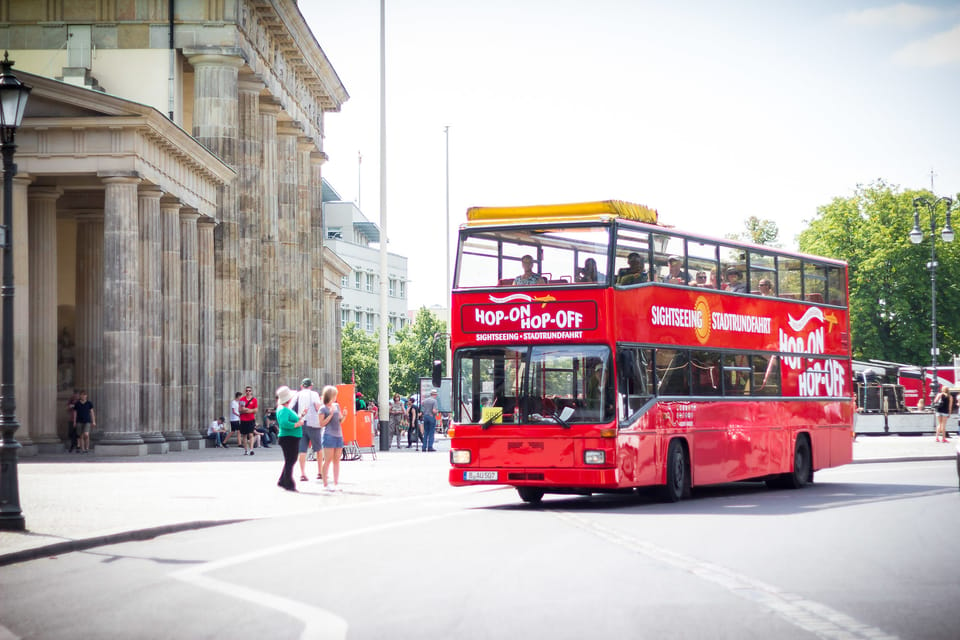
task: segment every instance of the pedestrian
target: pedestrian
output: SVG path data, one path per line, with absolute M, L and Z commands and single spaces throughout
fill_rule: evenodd
M 284 464 L 277 485 L 288 491 L 296 492 L 297 488 L 293 478 L 293 469 L 297 461 L 298 448 L 302 433 L 303 418 L 297 415 L 290 406 L 297 399 L 297 394 L 285 385 L 277 388 L 277 404 L 276 415 L 279 431 L 279 436 L 278 440 L 284 456 Z
M 301 473 L 300 481 L 308 481 L 305 469 L 308 451 L 312 444 L 317 463 L 317 479 L 322 479 L 322 439 L 322 429 L 320 425 L 320 410 L 322 406 L 320 396 L 313 388 L 313 384 L 311 378 L 304 378 L 301 383 L 301 389 L 298 394 L 297 404 L 300 414 L 304 418 L 303 431 L 299 446 L 299 465 Z
M 942 442 L 946 443 L 948 439 L 946 431 L 948 420 L 953 408 L 953 398 L 948 388 L 945 384 L 934 398 L 932 404 L 936 413 L 936 442 Z
M 224 439 L 225 448 L 231 437 L 236 433 L 238 447 L 242 446 L 240 439 L 240 401 L 243 395 L 240 391 L 234 393 L 234 398 L 230 404 L 230 409 L 229 413 L 230 417 L 230 431 Z
M 323 390 L 320 424 L 324 429 L 322 437 L 323 461 L 321 475 L 324 488 L 329 491 L 339 491 L 339 483 L 340 459 L 344 443 L 341 425 L 341 421 L 346 417 L 346 413 L 336 401 L 338 394 L 337 387 L 327 385 Z M 328 485 L 328 470 L 332 463 L 333 469 L 333 486 Z
M 424 426 L 423 431 L 423 451 L 435 452 L 434 445 L 434 441 L 437 422 L 437 390 L 433 389 L 430 393 L 429 397 L 423 400 L 421 404 L 421 411 Z
M 79 391 L 75 388 L 67 404 L 68 422 L 68 438 L 70 442 L 68 452 L 79 452 L 78 441 L 78 435 L 74 419 L 75 411 L 75 405 L 79 399 Z
M 407 448 L 411 448 L 414 442 L 419 443 L 422 436 L 422 422 L 419 407 L 416 403 L 415 396 L 410 396 L 407 409 L 407 418 L 408 426 L 407 439 L 408 443 Z
M 254 455 L 254 451 L 256 415 L 258 406 L 257 400 L 253 393 L 253 388 L 248 386 L 245 390 L 245 396 L 240 399 L 240 406 L 239 410 L 240 416 L 240 436 L 241 445 L 244 449 L 244 455 Z
M 215 447 L 219 448 L 225 446 L 223 443 L 224 434 L 227 433 L 227 428 L 225 424 L 225 418 L 222 416 L 211 422 L 208 428 L 207 438 L 213 440 L 215 443 Z
M 404 409 L 399 394 L 395 393 L 389 407 L 389 420 L 391 443 L 394 435 L 396 435 L 397 443 L 397 447 L 401 448 L 401 426 L 404 416 Z
M 77 401 L 74 405 L 73 422 L 78 435 L 78 441 L 80 453 L 88 453 L 90 444 L 90 435 L 92 430 L 96 425 L 96 421 L 93 403 L 88 400 L 86 390 L 81 390 Z

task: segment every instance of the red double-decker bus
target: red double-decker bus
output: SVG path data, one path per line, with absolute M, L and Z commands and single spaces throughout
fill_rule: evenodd
M 611 201 L 569 205 L 470 209 L 460 232 L 452 305 L 453 403 L 449 481 L 454 485 L 511 485 L 526 502 L 539 502 L 545 493 L 586 494 L 656 486 L 665 500 L 676 501 L 688 496 L 693 486 L 762 478 L 772 485 L 798 488 L 812 481 L 814 470 L 849 463 L 852 457 L 853 390 L 848 318 L 847 269 L 843 262 L 677 231 L 657 224 L 657 212 L 641 205 Z

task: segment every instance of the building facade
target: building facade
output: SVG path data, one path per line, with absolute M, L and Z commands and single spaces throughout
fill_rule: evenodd
M 353 202 L 343 201 L 333 187 L 323 180 L 323 202 L 325 241 L 332 251 L 349 266 L 350 272 L 342 276 L 340 285 L 342 294 L 340 322 L 341 329 L 351 322 L 371 335 L 380 328 L 381 303 L 380 298 L 380 249 L 371 245 L 381 243 L 381 232 L 379 226 L 369 220 Z M 407 308 L 408 274 L 406 257 L 388 252 L 387 260 L 388 282 L 388 331 L 391 335 L 409 323 Z
M 253 385 L 262 407 L 272 404 L 275 387 L 309 376 L 321 382 L 339 382 L 340 282 L 350 267 L 325 246 L 321 201 L 324 113 L 338 111 L 349 96 L 292 0 L 45 0 L 0 0 L 0 46 L 8 50 L 20 80 L 34 87 L 17 141 L 14 195 L 16 388 L 22 453 L 59 448 L 66 422 L 65 399 L 74 388 L 86 388 L 97 412 L 97 454 L 134 455 L 198 446 L 207 423 L 225 412 L 234 391 Z

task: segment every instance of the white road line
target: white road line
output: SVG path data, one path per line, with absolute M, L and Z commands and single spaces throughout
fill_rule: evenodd
M 818 637 L 833 640 L 898 640 L 896 636 L 860 622 L 823 604 L 783 590 L 716 564 L 709 563 L 641 540 L 573 514 L 551 511 L 558 518 L 628 550 L 680 569 L 708 582 L 716 584 L 734 595 L 765 607 L 797 627 Z
M 244 600 L 274 609 L 301 621 L 305 626 L 300 640 L 341 640 L 346 638 L 348 629 L 346 620 L 327 610 L 266 592 L 210 577 L 207 573 L 254 560 L 342 538 L 381 532 L 385 530 L 425 523 L 468 513 L 470 511 L 458 511 L 445 514 L 398 521 L 298 540 L 206 563 L 171 573 L 171 577 L 193 585 L 210 590 L 220 595 L 226 593 Z

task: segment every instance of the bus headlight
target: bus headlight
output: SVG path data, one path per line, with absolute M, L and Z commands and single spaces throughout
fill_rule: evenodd
M 471 454 L 470 450 L 460 449 L 451 450 L 451 464 L 469 464 L 471 461 Z
M 586 450 L 584 454 L 584 463 L 590 465 L 600 465 L 605 464 L 605 451 L 601 450 Z

